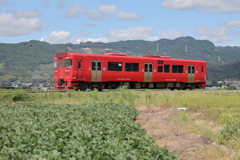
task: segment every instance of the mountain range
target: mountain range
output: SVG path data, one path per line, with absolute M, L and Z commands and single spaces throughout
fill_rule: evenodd
M 240 79 L 240 47 L 232 47 L 228 46 L 224 47 L 215 46 L 212 42 L 205 40 L 197 40 L 191 37 L 180 37 L 173 40 L 166 39 L 162 39 L 155 41 L 133 40 L 106 43 L 98 42 L 88 42 L 77 44 L 51 44 L 44 42 L 33 40 L 27 42 L 23 42 L 15 44 L 0 43 L 0 82 L 11 82 L 22 81 L 26 82 L 51 83 L 53 80 L 53 55 L 57 52 L 62 52 L 67 51 L 69 52 L 102 54 L 110 52 L 121 53 L 125 53 L 129 56 L 158 55 L 170 56 L 173 58 L 181 59 L 204 60 L 208 62 L 208 80 L 213 81 L 227 79 Z

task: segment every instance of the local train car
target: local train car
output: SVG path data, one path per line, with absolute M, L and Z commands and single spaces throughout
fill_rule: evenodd
M 173 59 L 168 56 L 163 56 L 147 55 L 140 57 L 128 56 L 124 53 L 106 53 L 102 55 L 98 54 L 75 53 L 63 52 L 59 52 L 54 55 L 54 81 L 56 89 L 78 89 L 83 90 L 95 88 L 99 90 L 106 89 L 114 89 L 120 86 L 125 86 L 136 89 L 147 88 L 156 88 L 163 89 L 167 88 L 172 90 L 177 89 L 192 89 L 197 88 L 204 89 L 206 85 L 207 65 L 206 61 L 199 60 L 195 60 Z

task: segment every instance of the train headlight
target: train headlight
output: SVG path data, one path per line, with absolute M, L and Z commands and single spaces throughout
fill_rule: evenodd
M 58 80 L 57 84 L 58 82 L 58 85 L 63 85 L 64 83 L 64 81 L 62 80 Z

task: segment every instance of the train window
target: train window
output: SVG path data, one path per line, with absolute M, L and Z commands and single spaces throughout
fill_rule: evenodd
M 94 71 L 99 70 L 97 71 L 101 71 L 101 61 L 92 61 L 92 70 Z
M 148 64 L 145 64 L 145 72 L 148 72 Z
M 72 59 L 66 59 L 65 62 L 65 68 L 72 68 Z
M 189 65 L 188 68 L 188 73 L 195 73 L 195 66 L 193 65 Z
M 149 64 L 149 72 L 152 72 L 152 64 Z
M 158 64 L 163 64 L 163 61 L 158 61 Z
M 55 56 L 59 57 L 63 57 L 66 56 L 66 53 L 61 53 L 63 54 L 58 54 Z
M 138 72 L 139 70 L 139 63 L 126 63 L 125 65 L 126 71 L 133 72 Z
M 158 66 L 158 72 L 163 72 L 163 66 Z
M 94 61 L 92 61 L 92 70 L 96 70 L 96 62 Z
M 56 60 L 54 60 L 54 68 L 58 68 L 58 61 Z
M 184 71 L 183 67 L 184 69 L 183 65 L 179 65 L 178 68 L 178 73 L 184 73 L 184 72 L 183 69 Z
M 172 73 L 183 73 L 183 65 L 173 65 L 172 68 Z
M 145 72 L 152 72 L 152 64 L 150 63 L 145 63 Z
M 100 71 L 101 71 L 101 62 L 97 62 L 97 70 Z
M 63 60 L 60 60 L 60 68 L 63 68 Z
M 81 62 L 82 61 L 78 60 L 78 69 L 82 68 L 81 67 Z
M 122 71 L 122 62 L 108 62 L 108 71 Z
M 178 71 L 178 66 L 177 65 L 173 65 L 172 68 L 172 73 L 178 73 L 178 72 L 177 69 Z
M 202 74 L 204 71 L 204 66 L 202 66 Z
M 164 65 L 164 73 L 169 73 L 170 71 L 170 65 Z

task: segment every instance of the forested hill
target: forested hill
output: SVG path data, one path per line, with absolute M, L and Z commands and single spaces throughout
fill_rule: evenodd
M 0 81 L 5 82 L 13 82 L 18 80 L 26 82 L 28 81 L 37 82 L 52 82 L 53 60 L 53 55 L 57 52 L 64 51 L 86 53 L 92 53 L 101 54 L 109 52 L 127 53 L 130 56 L 153 55 L 158 55 L 171 56 L 172 58 L 185 59 L 204 60 L 208 61 L 209 67 L 209 75 L 208 73 L 209 80 L 219 80 L 223 78 L 239 78 L 240 70 L 238 61 L 240 60 L 240 47 L 216 47 L 212 42 L 205 40 L 197 40 L 191 37 L 181 37 L 174 40 L 162 39 L 155 41 L 132 40 L 106 43 L 97 42 L 95 43 L 89 42 L 78 44 L 51 44 L 34 40 L 28 42 L 24 42 L 16 44 L 10 44 L 0 43 Z M 235 70 L 229 74 L 229 70 Z

